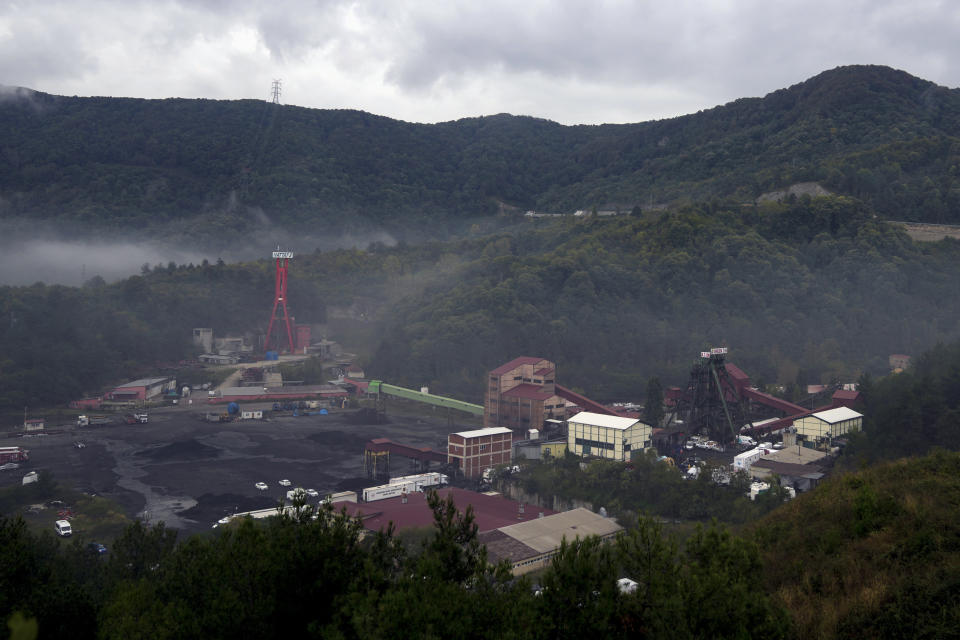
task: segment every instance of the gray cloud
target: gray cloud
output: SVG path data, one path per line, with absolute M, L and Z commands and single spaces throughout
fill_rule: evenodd
M 960 85 L 960 72 L 953 63 L 959 55 L 960 4 L 931 0 L 767 1 L 679 0 L 664 2 L 506 0 L 466 1 L 355 2 L 348 0 L 276 0 L 268 4 L 251 0 L 128 0 L 93 0 L 83 3 L 58 1 L 0 5 L 0 82 L 61 94 L 157 97 L 266 98 L 271 78 L 284 78 L 283 101 L 311 107 L 356 108 L 407 120 L 432 121 L 507 111 L 567 122 L 637 121 L 686 113 L 741 97 L 763 95 L 839 65 L 861 63 L 886 64 L 948 86 Z

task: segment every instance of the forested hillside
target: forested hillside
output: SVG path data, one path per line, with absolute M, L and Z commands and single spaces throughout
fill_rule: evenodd
M 558 379 L 604 401 L 639 397 L 649 376 L 657 375 L 670 384 L 685 384 L 689 366 L 704 347 L 724 345 L 732 349 L 730 358 L 759 381 L 803 385 L 855 380 L 862 371 L 884 372 L 890 353 L 918 353 L 939 341 L 958 337 L 959 245 L 952 241 L 916 246 L 901 230 L 876 220 L 863 204 L 844 198 L 806 199 L 764 206 L 704 205 L 652 218 L 546 223 L 535 231 L 485 240 L 481 249 L 463 242 L 455 282 L 409 297 L 389 310 L 389 328 L 371 368 L 386 379 L 428 385 L 478 399 L 483 389 L 477 382 L 486 371 L 518 355 L 540 355 L 558 362 Z
M 360 539 L 361 523 L 325 509 L 315 521 L 305 509 L 301 517 L 275 518 L 265 524 L 248 518 L 214 532 L 175 544 L 175 535 L 161 525 L 148 529 L 139 523 L 130 526 L 103 560 L 79 545 L 59 544 L 48 531 L 37 537 L 18 520 L 0 516 L 0 551 L 11 561 L 0 565 L 0 618 L 22 633 L 31 628 L 42 637 L 66 635 L 72 638 L 193 637 L 218 638 L 254 637 L 261 638 L 326 637 L 367 639 L 394 638 L 581 638 L 590 632 L 605 638 L 629 638 L 652 633 L 656 637 L 691 638 L 786 637 L 790 627 L 787 614 L 765 594 L 756 579 L 760 567 L 757 546 L 715 525 L 700 530 L 681 547 L 650 520 L 640 520 L 638 529 L 607 545 L 595 538 L 566 540 L 549 567 L 539 577 L 539 596 L 528 578 L 512 579 L 508 563 L 490 567 L 471 510 L 432 496 L 435 526 L 421 546 L 404 546 L 392 528 Z M 642 583 L 633 594 L 620 593 L 616 581 L 625 572 Z
M 883 217 L 934 222 L 960 222 L 960 91 L 941 87 L 887 67 L 836 68 L 790 88 L 674 119 L 626 125 L 568 126 L 522 116 L 497 115 L 429 125 L 403 122 L 354 111 L 317 110 L 252 101 L 158 100 L 60 97 L 20 90 L 0 101 L 0 216 L 16 228 L 30 229 L 41 219 L 90 233 L 138 233 L 146 230 L 199 241 L 235 242 L 258 229 L 274 226 L 328 234 L 381 227 L 409 240 L 425 233 L 438 237 L 509 207 L 564 212 L 613 206 L 628 211 L 720 197 L 751 203 L 758 195 L 802 181 L 819 181 L 828 189 L 863 200 Z
M 733 360 L 758 381 L 794 385 L 855 381 L 862 372 L 884 373 L 889 353 L 919 353 L 936 343 L 960 338 L 960 242 L 915 244 L 898 228 L 877 220 L 863 204 L 848 198 L 827 197 L 756 206 L 714 203 L 642 218 L 542 220 L 516 231 L 475 239 L 301 254 L 291 263 L 290 305 L 299 322 L 323 323 L 329 307 L 354 310 L 348 325 L 363 326 L 363 342 L 347 345 L 373 357 L 362 363 L 368 375 L 410 386 L 426 384 L 441 393 L 479 401 L 485 372 L 519 355 L 538 355 L 557 361 L 559 381 L 603 401 L 639 399 L 650 376 L 659 376 L 667 385 L 685 383 L 689 365 L 703 347 L 727 345 Z M 272 298 L 272 264 L 262 263 L 157 266 L 113 286 L 94 279 L 81 289 L 42 285 L 0 288 L 0 405 L 15 409 L 59 403 L 189 354 L 192 327 L 213 326 L 217 332 L 264 330 Z
M 461 513 L 452 502 L 431 498 L 436 524 L 420 545 L 408 544 L 392 528 L 360 539 L 361 524 L 324 508 L 315 521 L 310 510 L 264 523 L 248 519 L 179 542 L 162 524 L 149 528 L 136 521 L 115 541 L 105 559 L 81 544 L 58 542 L 49 530 L 36 535 L 17 517 L 0 516 L 0 615 L 17 637 L 128 638 L 135 637 L 282 638 L 311 636 L 349 638 L 580 638 L 592 634 L 605 638 L 662 637 L 678 638 L 952 638 L 960 621 L 957 498 L 960 454 L 940 451 L 926 457 L 904 460 L 840 476 L 782 506 L 737 537 L 717 523 L 699 528 L 682 543 L 650 518 L 638 518 L 617 540 L 605 545 L 594 538 L 564 542 L 548 568 L 536 577 L 539 595 L 528 578 L 511 579 L 506 565 L 489 566 L 470 510 Z M 639 583 L 634 593 L 621 593 L 615 581 L 625 575 Z M 22 491 L 38 492 L 37 482 Z
M 960 532 L 956 501 L 960 463 L 959 454 L 940 451 L 926 457 L 906 459 L 875 466 L 854 474 L 843 475 L 781 507 L 754 528 L 754 539 L 763 551 L 764 581 L 768 592 L 791 612 L 799 638 L 944 638 L 956 636 L 960 615 Z

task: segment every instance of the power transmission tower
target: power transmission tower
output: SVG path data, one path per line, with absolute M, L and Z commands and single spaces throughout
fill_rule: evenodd
M 278 245 L 278 250 L 271 255 L 276 261 L 275 298 L 271 318 L 269 323 L 264 346 L 264 351 L 269 350 L 275 320 L 280 320 L 277 316 L 278 305 L 282 307 L 283 319 L 279 325 L 281 335 L 277 342 L 282 344 L 282 329 L 285 325 L 290 354 L 295 352 L 294 342 L 292 337 L 291 322 L 287 305 L 287 277 L 289 260 L 293 258 L 293 253 L 288 251 L 280 251 Z
M 272 82 L 271 88 L 272 104 L 279 104 L 279 101 L 281 93 L 281 81 L 278 79 L 274 79 Z

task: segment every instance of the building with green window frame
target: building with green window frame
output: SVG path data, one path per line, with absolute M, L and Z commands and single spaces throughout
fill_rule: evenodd
M 587 412 L 580 412 L 568 420 L 568 436 L 567 447 L 569 451 L 579 456 L 592 456 L 615 460 L 628 461 L 634 451 L 643 450 L 651 446 L 652 427 L 638 419 Z

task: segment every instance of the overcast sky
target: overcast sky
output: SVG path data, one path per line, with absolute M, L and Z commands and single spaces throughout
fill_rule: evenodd
M 433 122 L 505 112 L 546 118 L 563 123 L 637 122 L 691 113 L 742 97 L 761 96 L 844 64 L 885 64 L 949 87 L 960 86 L 960 2 L 925 0 L 754 0 L 732 1 L 684 0 L 616 1 L 458 0 L 358 2 L 335 0 L 98 0 L 32 1 L 0 0 L 0 84 L 65 95 L 159 98 L 269 99 L 272 79 L 281 79 L 281 102 L 313 108 L 353 108 L 408 121 Z

